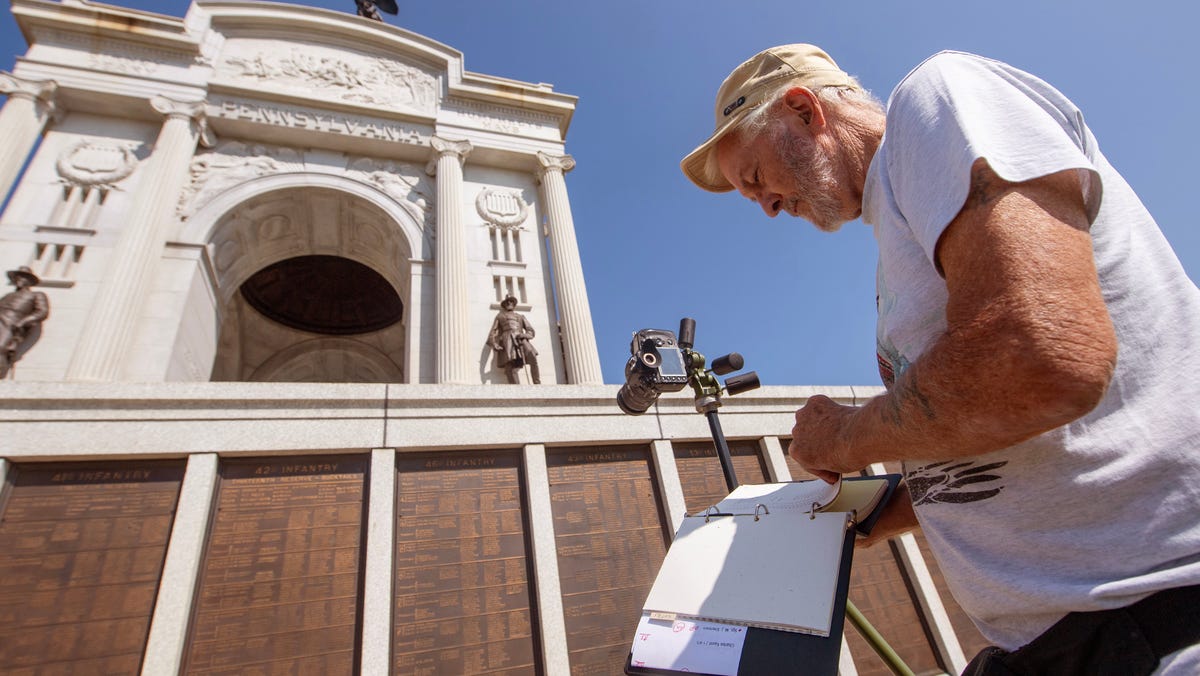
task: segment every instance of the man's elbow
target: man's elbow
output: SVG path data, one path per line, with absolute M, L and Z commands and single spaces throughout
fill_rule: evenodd
M 1116 367 L 1117 357 L 1117 340 L 1110 332 L 1102 332 L 1099 336 L 1094 333 L 1086 343 L 1067 347 L 1032 366 L 1039 371 L 1038 375 L 1030 378 L 1028 382 L 1037 383 L 1030 392 L 1032 405 L 1043 414 L 1047 430 L 1066 424 L 1086 415 L 1096 408 L 1105 397 Z

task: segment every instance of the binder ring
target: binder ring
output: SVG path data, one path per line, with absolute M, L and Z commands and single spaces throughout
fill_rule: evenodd
M 760 503 L 756 504 L 754 514 L 754 520 L 758 521 L 760 517 L 760 508 L 761 510 L 761 514 L 766 515 L 770 513 L 766 505 Z
M 705 522 L 708 523 L 713 515 L 720 513 L 717 511 L 715 505 L 708 507 L 705 511 Z
M 817 508 L 821 505 L 817 502 L 813 502 L 808 513 L 811 520 L 815 520 L 815 515 Z

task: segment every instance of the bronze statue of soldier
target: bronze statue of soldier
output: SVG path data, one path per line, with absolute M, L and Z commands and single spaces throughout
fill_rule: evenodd
M 515 311 L 517 299 L 510 295 L 501 302 L 501 310 L 497 315 L 488 336 L 488 343 L 495 352 L 496 365 L 505 369 L 508 382 L 514 384 L 519 382 L 517 372 L 525 365 L 529 365 L 531 381 L 535 384 L 541 384 L 536 350 L 530 341 L 536 333 L 526 317 Z
M 17 269 L 8 271 L 7 276 L 16 290 L 0 298 L 0 379 L 7 377 L 20 346 L 32 330 L 36 328 L 49 315 L 49 303 L 46 294 L 30 289 L 41 281 L 26 265 Z

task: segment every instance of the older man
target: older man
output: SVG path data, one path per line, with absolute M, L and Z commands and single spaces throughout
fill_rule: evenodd
M 889 536 L 920 524 L 957 599 L 997 648 L 977 657 L 970 668 L 989 673 L 1200 673 L 1200 385 L 1200 294 L 1134 192 L 1106 161 L 1078 109 L 1051 85 L 1005 64 L 965 53 L 941 52 L 918 66 L 893 90 L 886 111 L 823 51 L 811 45 L 787 45 L 763 51 L 734 70 L 717 92 L 715 133 L 681 162 L 685 174 L 705 191 L 738 191 L 773 217 L 784 211 L 830 232 L 858 217 L 874 227 L 880 254 L 877 277 L 878 361 L 888 392 L 857 408 L 816 395 L 796 413 L 790 453 L 803 467 L 828 481 L 878 461 L 902 461 L 907 492 L 890 506 L 879 533 Z

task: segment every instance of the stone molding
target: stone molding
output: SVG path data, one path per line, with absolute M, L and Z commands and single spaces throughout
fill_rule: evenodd
M 536 113 L 498 105 L 461 100 L 444 103 L 443 111 L 452 112 L 476 123 L 482 128 L 491 131 L 510 134 L 525 134 L 547 128 L 558 129 L 559 118 L 546 114 Z

